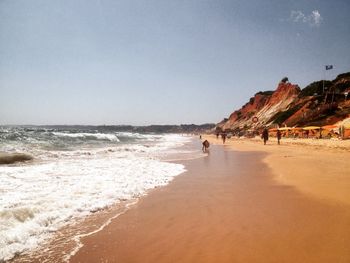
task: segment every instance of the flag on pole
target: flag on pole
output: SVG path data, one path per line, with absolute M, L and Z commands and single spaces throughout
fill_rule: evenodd
M 325 68 L 326 70 L 330 70 L 333 69 L 333 65 L 326 65 Z

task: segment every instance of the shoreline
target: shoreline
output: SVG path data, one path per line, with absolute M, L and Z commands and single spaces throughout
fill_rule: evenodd
M 137 204 L 113 221 L 101 231 L 82 239 L 83 246 L 69 262 L 195 262 L 259 262 L 263 259 L 268 262 L 345 262 L 350 260 L 350 251 L 346 244 L 350 243 L 350 207 L 345 203 L 340 204 L 314 197 L 278 181 L 273 177 L 274 170 L 266 164 L 265 160 L 269 158 L 269 153 L 264 153 L 257 149 L 253 151 L 234 151 L 218 146 L 211 146 L 209 157 L 193 160 L 182 161 L 188 171 L 178 176 L 168 185 L 150 192 L 147 196 L 141 198 Z
M 45 240 L 37 247 L 33 250 L 30 250 L 18 255 L 11 259 L 5 262 L 13 263 L 34 262 L 69 262 L 69 258 L 77 252 L 82 247 L 81 238 L 89 236 L 102 230 L 114 219 L 126 212 L 131 207 L 137 204 L 138 199 L 133 199 L 114 204 L 109 207 L 95 212 L 83 218 L 79 218 L 57 230 L 51 237 Z

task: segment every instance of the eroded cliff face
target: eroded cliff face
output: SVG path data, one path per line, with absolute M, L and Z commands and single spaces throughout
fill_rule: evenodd
M 272 116 L 274 116 L 277 112 L 282 111 L 288 109 L 289 105 L 293 102 L 300 92 L 300 88 L 296 85 L 289 83 L 280 82 L 277 88 L 274 92 L 270 91 L 257 93 L 254 97 L 252 97 L 248 103 L 244 105 L 241 109 L 236 111 L 231 114 L 229 118 L 222 126 L 223 129 L 231 129 L 231 130 L 243 128 L 253 128 L 258 127 L 264 125 L 268 125 Z
M 266 104 L 256 115 L 260 121 L 259 125 L 265 125 L 269 126 L 273 123 L 275 114 L 279 112 L 282 112 L 288 109 L 292 103 L 296 100 L 301 90 L 298 85 L 296 85 L 289 83 L 285 83 L 281 82 Z
M 241 109 L 236 111 L 231 114 L 228 120 L 225 124 L 226 125 L 233 125 L 238 121 L 245 121 L 247 120 L 265 106 L 271 95 L 269 95 L 261 93 L 257 93 L 254 97 L 252 97 L 248 103 L 244 105 Z
M 218 129 L 235 131 L 250 130 L 257 130 L 263 127 L 275 127 L 283 125 L 292 126 L 316 125 L 320 126 L 335 123 L 350 116 L 350 93 L 346 101 L 345 93 L 350 91 L 350 72 L 339 75 L 334 81 L 326 81 L 325 89 L 323 89 L 324 85 L 323 81 L 313 82 L 302 90 L 296 84 L 292 84 L 287 81 L 281 81 L 278 85 L 275 91 L 258 92 L 240 109 L 233 112 L 228 118 L 217 124 Z

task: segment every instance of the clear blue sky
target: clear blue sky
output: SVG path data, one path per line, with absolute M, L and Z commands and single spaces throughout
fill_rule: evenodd
M 344 0 L 298 0 L 289 1 L 275 0 L 219 1 L 161 0 L 157 1 L 79 0 L 0 0 L 0 124 L 129 124 L 138 125 L 218 122 L 245 103 L 258 91 L 275 89 L 280 79 L 285 76 L 302 88 L 311 82 L 323 78 L 323 69 L 326 64 L 334 64 L 334 69 L 327 72 L 326 79 L 333 79 L 337 74 L 350 71 L 350 1 Z

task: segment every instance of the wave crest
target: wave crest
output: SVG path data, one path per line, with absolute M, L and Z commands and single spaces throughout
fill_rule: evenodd
M 75 138 L 82 139 L 88 139 L 103 140 L 114 141 L 119 142 L 120 141 L 118 137 L 114 134 L 95 133 L 71 133 L 57 132 L 53 132 L 52 134 L 59 137 Z

